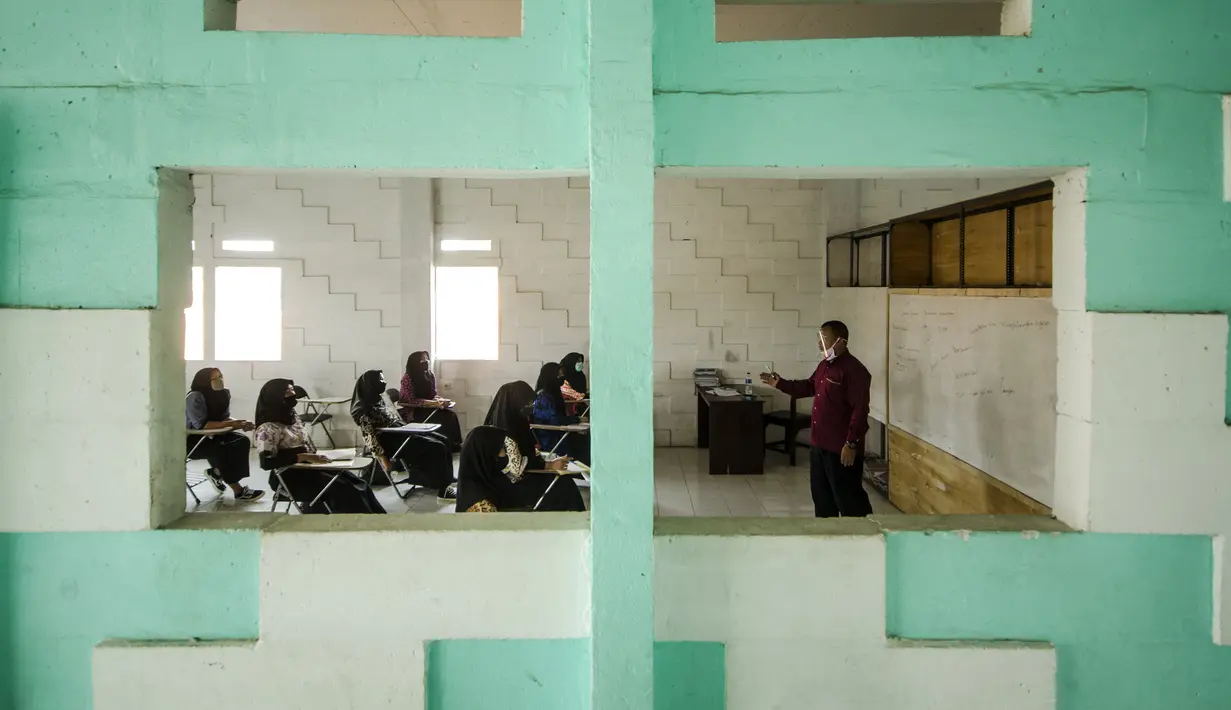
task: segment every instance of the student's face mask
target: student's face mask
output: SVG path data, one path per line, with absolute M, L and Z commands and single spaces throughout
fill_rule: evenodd
M 577 362 L 575 365 L 575 369 L 578 373 L 583 371 L 584 363 L 582 362 Z
M 220 391 L 224 389 L 224 381 L 221 377 L 210 381 L 212 382 L 210 384 L 212 390 L 216 391 Z

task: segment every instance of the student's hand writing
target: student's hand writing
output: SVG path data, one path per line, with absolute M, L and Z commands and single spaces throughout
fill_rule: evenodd
M 568 459 L 567 457 L 561 457 L 545 463 L 547 470 L 556 471 L 563 471 L 567 469 Z
M 326 457 L 319 454 L 311 453 L 302 453 L 297 456 L 297 461 L 300 463 L 314 464 L 327 463 L 328 459 Z
M 761 373 L 760 376 L 762 383 L 773 387 L 777 387 L 781 379 L 777 373 L 772 372 L 768 373 Z

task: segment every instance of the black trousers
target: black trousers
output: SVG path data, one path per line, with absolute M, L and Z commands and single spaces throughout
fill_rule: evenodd
M 424 422 L 430 419 L 430 423 L 439 424 L 441 428 L 437 432 L 445 437 L 455 451 L 459 451 L 462 443 L 462 438 L 459 418 L 455 412 L 449 409 L 416 408 L 411 411 L 414 422 Z
M 234 432 L 205 438 L 195 450 L 193 460 L 207 459 L 211 468 L 216 469 L 223 481 L 229 484 L 236 483 L 249 476 L 249 454 L 252 442 L 245 436 Z M 198 437 L 193 436 L 188 438 L 187 445 L 189 451 L 196 445 Z
M 386 455 L 391 459 L 401 449 L 398 459 L 391 462 L 396 466 L 407 472 L 409 483 L 435 489 L 441 494 L 454 481 L 451 447 L 447 440 L 442 436 L 431 434 L 413 434 L 398 432 L 378 432 L 377 438 Z
M 515 503 L 518 508 L 533 509 L 541 497 L 543 499 L 538 511 L 562 511 L 585 512 L 585 504 L 575 481 L 570 477 L 559 477 L 555 474 L 544 474 L 528 473 L 514 486 L 518 499 Z
M 839 453 L 827 451 L 815 446 L 810 449 L 811 479 L 811 490 L 816 517 L 860 517 L 870 515 L 872 511 L 870 500 L 862 485 L 863 457 L 860 453 L 852 466 L 842 466 Z

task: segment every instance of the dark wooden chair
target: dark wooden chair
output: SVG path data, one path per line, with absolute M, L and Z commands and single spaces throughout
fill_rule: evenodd
M 789 409 L 769 412 L 763 415 L 763 425 L 767 428 L 772 425 L 783 427 L 784 433 L 784 439 L 779 441 L 766 442 L 765 449 L 777 451 L 787 454 L 791 466 L 796 465 L 796 447 L 809 447 L 809 444 L 797 442 L 798 433 L 810 430 L 811 420 L 810 413 L 803 414 L 797 413 L 797 398 L 791 397 Z

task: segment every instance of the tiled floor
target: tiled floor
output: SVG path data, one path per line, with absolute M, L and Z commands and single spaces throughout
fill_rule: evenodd
M 808 517 L 814 514 L 811 498 L 806 448 L 792 468 L 785 455 L 767 451 L 765 474 L 760 476 L 712 476 L 708 474 L 708 451 L 691 448 L 656 449 L 655 456 L 655 481 L 656 515 L 665 517 L 686 516 L 729 517 Z M 865 484 L 875 514 L 895 514 L 900 512 L 879 492 Z
M 789 466 L 785 455 L 767 451 L 765 475 L 759 476 L 712 476 L 707 473 L 707 451 L 690 448 L 656 449 L 655 456 L 655 483 L 656 515 L 668 517 L 683 516 L 730 517 L 808 517 L 813 515 L 806 450 L 795 467 Z M 260 470 L 254 458 L 251 468 L 255 475 L 243 482 L 252 487 L 266 489 L 267 497 L 256 503 L 236 503 L 229 490 L 220 496 L 208 483 L 194 488 L 202 503 L 197 506 L 191 496 L 186 496 L 188 512 L 270 512 L 271 502 L 266 472 Z M 454 504 L 438 502 L 435 491 L 417 489 L 407 500 L 401 500 L 390 486 L 375 488 L 376 496 L 389 513 L 454 513 Z M 875 514 L 891 514 L 899 512 L 880 493 L 866 485 Z M 205 462 L 194 462 L 190 470 L 199 471 Z M 582 488 L 583 496 L 589 506 L 589 488 Z

